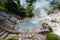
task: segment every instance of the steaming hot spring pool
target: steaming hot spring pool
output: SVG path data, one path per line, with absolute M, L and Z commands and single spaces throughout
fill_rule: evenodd
M 27 31 L 28 30 L 29 31 L 34 29 L 37 28 L 38 24 L 36 22 L 30 21 L 26 21 L 17 25 L 18 29 L 18 31 L 22 30 L 23 31 Z

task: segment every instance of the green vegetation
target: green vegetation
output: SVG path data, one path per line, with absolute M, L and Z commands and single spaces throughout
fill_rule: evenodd
M 21 20 L 22 19 L 26 17 L 31 17 L 35 15 L 32 13 L 33 9 L 34 9 L 32 5 L 34 1 L 35 3 L 35 0 L 26 0 L 27 4 L 27 7 L 25 8 L 21 6 L 20 1 L 21 0 L 0 0 L 0 11 L 3 11 L 16 14 L 16 15 L 20 16 Z
M 5 7 L 9 12 L 14 13 L 17 15 L 18 15 L 22 18 L 26 16 L 25 15 L 24 9 L 20 4 L 16 3 L 12 0 L 7 0 L 6 4 L 5 2 Z
M 51 8 L 48 12 L 48 14 L 50 14 L 54 13 L 56 9 L 60 10 L 60 2 L 56 2 L 55 4 L 54 0 L 51 2 L 50 8 L 51 6 Z
M 53 33 L 49 33 L 46 35 L 46 39 L 49 40 L 60 40 L 60 37 L 57 35 Z
M 9 40 L 18 40 L 18 37 L 16 36 L 11 36 L 13 37 L 6 39 Z
M 0 11 L 2 11 L 7 12 L 7 9 L 3 8 L 5 7 L 0 6 Z
M 33 3 L 34 2 L 37 0 L 26 0 L 26 1 L 28 4 L 28 6 L 31 6 Z
M 59 9 L 60 11 L 60 3 L 55 4 L 53 5 L 53 9 Z
M 57 0 L 58 1 L 53 0 L 51 3 L 51 7 L 53 7 L 53 9 L 60 9 L 60 2 Z
M 49 25 L 48 27 L 49 31 L 52 32 L 53 31 L 51 27 Z

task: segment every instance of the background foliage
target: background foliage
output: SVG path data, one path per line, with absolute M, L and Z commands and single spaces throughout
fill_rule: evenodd
M 26 17 L 31 17 L 35 15 L 32 13 L 33 9 L 34 9 L 32 5 L 34 1 L 35 3 L 35 0 L 26 0 L 27 4 L 27 7 L 25 8 L 21 6 L 20 1 L 21 0 L 0 0 L 0 11 L 6 11 L 10 13 L 13 13 L 19 16 L 20 16 L 21 20 L 22 19 Z

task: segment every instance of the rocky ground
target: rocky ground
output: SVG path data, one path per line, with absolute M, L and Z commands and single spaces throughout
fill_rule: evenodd
M 26 37 L 23 36 L 26 34 L 27 37 L 27 34 L 28 34 L 28 36 L 31 36 L 31 37 L 29 37 L 30 38 L 32 37 L 32 39 L 29 39 L 29 40 L 37 40 L 38 39 L 38 40 L 45 40 L 45 35 L 42 35 L 41 32 L 45 31 L 46 32 L 46 31 L 49 31 L 46 27 L 48 27 L 48 25 L 51 26 L 53 30 L 53 33 L 57 34 L 57 35 L 60 35 L 60 12 L 55 12 L 55 13 L 46 16 L 43 16 L 39 18 L 40 21 L 39 22 L 41 23 L 39 24 L 38 28 L 36 30 L 34 30 L 30 33 L 35 34 L 36 36 L 34 36 L 32 37 L 32 35 L 31 34 L 27 32 L 27 34 L 26 33 L 21 33 L 21 35 L 19 35 L 19 40 L 21 40 L 21 38 L 24 40 L 25 40 L 24 38 L 26 38 Z M 2 27 L 0 27 L 1 28 L 1 30 L 0 30 L 0 36 L 1 38 L 6 38 L 9 35 L 10 38 L 11 36 L 18 36 L 12 33 L 16 33 L 16 32 L 18 28 L 16 28 L 16 26 L 18 24 L 28 20 L 27 19 L 29 20 L 31 20 L 31 18 L 26 18 L 23 21 L 18 19 L 17 19 L 17 17 L 13 15 L 13 16 L 10 17 L 10 14 L 7 14 L 5 12 L 0 12 L 1 14 L 0 14 L 0 25 L 2 25 L 3 27 L 6 27 L 8 29 L 8 31 L 7 30 L 5 30 L 5 28 L 2 30 Z M 44 26 L 46 26 L 45 28 Z M 36 37 L 36 39 L 34 39 Z M 43 23 L 46 23 L 46 24 Z M 15 32 L 14 32 L 15 29 Z M 6 14 L 4 15 L 4 14 Z M 43 26 L 43 25 L 45 25 Z M 36 33 L 38 33 L 36 34 Z M 23 35 L 21 36 L 21 35 Z M 28 39 L 28 37 L 27 38 Z M 46 24 L 47 24 L 47 25 Z M 5 30 L 5 31 L 4 31 Z M 6 32 L 7 31 L 7 32 Z M 3 35 L 4 34 L 4 35 Z M 21 37 L 21 38 L 20 38 Z M 44 38 L 43 38 L 44 37 Z

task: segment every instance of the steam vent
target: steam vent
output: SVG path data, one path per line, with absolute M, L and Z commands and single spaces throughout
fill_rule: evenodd
M 37 40 L 38 39 L 38 40 L 44 40 L 45 39 L 45 32 L 49 32 L 49 30 L 48 30 L 46 25 L 48 24 L 46 24 L 45 23 L 43 24 L 41 23 L 42 25 L 46 26 L 45 28 L 42 26 L 42 27 L 39 27 L 40 25 L 38 26 L 38 24 L 36 24 L 35 20 L 33 23 L 32 20 L 28 18 L 25 19 L 24 20 L 20 20 L 16 17 L 16 15 L 13 15 L 13 14 L 7 14 L 6 12 L 2 12 L 2 11 L 0 11 L 0 36 L 1 38 L 5 38 L 7 39 L 12 37 L 17 37 L 19 40 L 27 40 L 28 39 L 28 40 Z M 44 39 L 43 39 L 44 36 Z M 11 17 L 10 16 L 11 16 Z M 31 26 L 31 27 L 30 27 Z M 36 27 L 37 26 L 37 27 Z M 38 27 L 38 28 L 37 28 Z M 41 29 L 40 28 L 41 28 Z M 44 29 L 43 29 L 44 28 Z
M 0 40 L 60 40 L 60 0 L 0 0 Z

